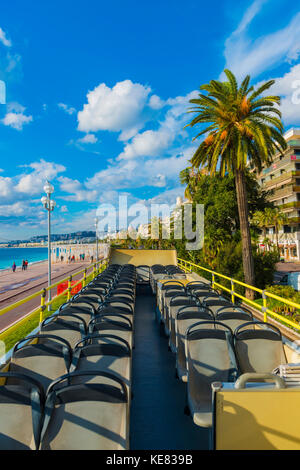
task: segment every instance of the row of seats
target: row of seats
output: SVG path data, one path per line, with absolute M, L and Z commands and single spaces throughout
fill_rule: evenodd
M 166 265 L 157 264 L 153 265 L 149 268 L 150 272 L 150 285 L 152 289 L 153 294 L 157 293 L 156 292 L 156 284 L 159 279 L 185 279 L 186 275 L 182 269 L 175 265 Z
M 133 344 L 135 299 L 136 293 L 136 268 L 132 265 L 111 265 L 69 301 L 60 307 L 59 311 L 47 318 L 41 323 L 39 333 L 23 339 L 17 343 L 13 349 L 11 359 L 6 368 L 0 372 L 0 426 L 1 430 L 0 449 L 47 449 L 63 450 L 70 449 L 124 450 L 129 448 L 129 420 L 131 396 L 131 360 Z
M 190 282 L 185 285 L 178 280 L 169 280 L 162 284 L 160 292 L 160 320 L 163 324 L 165 333 L 168 338 L 169 349 L 176 354 L 176 376 L 182 381 L 187 383 L 187 401 L 186 412 L 191 413 L 194 423 L 203 427 L 212 427 L 212 399 L 211 386 L 213 382 L 234 382 L 239 375 L 247 372 L 270 373 L 280 364 L 287 363 L 280 330 L 271 324 L 254 321 L 251 311 L 244 307 L 234 304 L 222 297 L 208 284 L 198 281 Z

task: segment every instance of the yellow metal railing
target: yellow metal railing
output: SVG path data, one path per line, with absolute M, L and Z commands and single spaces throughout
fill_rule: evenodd
M 218 287 L 231 295 L 231 299 L 234 304 L 235 298 L 236 297 L 240 298 L 252 306 L 259 310 L 260 309 L 264 316 L 264 322 L 268 322 L 268 315 L 276 319 L 290 327 L 300 331 L 300 324 L 294 321 L 290 320 L 284 316 L 279 314 L 268 308 L 267 303 L 268 298 L 279 301 L 285 305 L 300 310 L 300 305 L 292 301 L 247 284 L 219 273 L 183 259 L 178 258 L 178 265 L 186 272 L 191 272 L 193 267 L 211 274 L 212 278 L 212 288 Z M 247 298 L 239 293 L 235 291 L 235 285 L 239 285 L 256 292 L 260 294 L 262 299 L 262 305 L 259 304 Z M 230 281 L 231 285 L 231 289 L 216 281 L 216 277 Z
M 10 336 L 14 335 L 22 326 L 27 324 L 39 314 L 39 324 L 44 320 L 44 312 L 47 308 L 49 306 L 67 293 L 67 300 L 70 300 L 71 296 L 71 291 L 82 282 L 82 287 L 85 287 L 87 280 L 87 273 L 90 269 L 93 280 L 105 267 L 108 260 L 102 260 L 94 263 L 90 266 L 62 279 L 48 287 L 44 288 L 37 292 L 0 310 L 0 316 L 20 306 L 25 304 L 29 301 L 40 296 L 41 299 L 40 306 L 35 309 L 20 320 L 9 326 L 0 333 L 0 341 L 6 342 Z M 46 293 L 60 284 L 67 281 L 68 281 L 68 287 L 64 291 L 57 295 L 50 301 L 46 303 Z M 84 273 L 82 278 L 72 285 L 72 278 Z

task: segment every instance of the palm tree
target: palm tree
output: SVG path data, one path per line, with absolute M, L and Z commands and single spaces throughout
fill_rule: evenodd
M 199 88 L 208 94 L 199 93 L 199 98 L 189 100 L 195 105 L 189 112 L 198 114 L 187 126 L 206 125 L 196 136 L 194 140 L 207 133 L 206 139 L 202 141 L 191 160 L 192 165 L 197 168 L 204 165 L 210 174 L 214 174 L 218 167 L 223 176 L 226 172 L 235 174 L 235 180 L 242 244 L 242 253 L 245 283 L 255 285 L 255 277 L 251 243 L 247 194 L 245 180 L 245 173 L 248 163 L 260 171 L 264 164 L 269 165 L 276 151 L 282 152 L 287 146 L 283 136 L 283 125 L 281 121 L 281 114 L 277 106 L 280 102 L 280 96 L 259 96 L 274 84 L 274 80 L 269 81 L 260 86 L 255 91 L 253 86 L 249 86 L 251 76 L 247 76 L 239 86 L 232 72 L 225 70 L 227 81 L 222 82 L 213 80 Z M 254 299 L 254 292 L 246 288 L 246 297 Z
M 278 207 L 271 207 L 266 209 L 263 211 L 256 211 L 253 216 L 253 220 L 256 225 L 263 229 L 264 241 L 267 237 L 266 233 L 267 227 L 274 226 L 276 238 L 276 244 L 279 251 L 279 230 L 284 224 L 288 223 L 288 218 L 286 214 L 281 211 Z
M 193 199 L 197 188 L 197 184 L 200 174 L 196 173 L 193 167 L 188 167 L 180 172 L 180 180 L 181 184 L 185 184 L 187 185 L 184 193 L 184 196 L 188 201 L 193 202 Z
M 284 224 L 288 223 L 288 216 L 284 213 L 277 207 L 273 207 L 275 208 L 269 208 L 265 209 L 266 216 L 268 223 L 269 226 L 274 226 L 275 231 L 276 239 L 277 250 L 279 251 L 279 230 Z
M 269 224 L 269 221 L 268 214 L 265 209 L 264 211 L 256 211 L 253 215 L 253 220 L 254 224 L 263 230 L 263 239 L 265 239 L 267 234 L 267 228 Z

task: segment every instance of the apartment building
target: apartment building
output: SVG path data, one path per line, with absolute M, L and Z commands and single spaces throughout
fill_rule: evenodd
M 288 217 L 288 223 L 281 228 L 279 232 L 279 245 L 281 257 L 288 261 L 296 261 L 300 260 L 300 129 L 291 128 L 284 136 L 288 144 L 288 148 L 283 155 L 277 154 L 274 156 L 272 164 L 268 168 L 264 168 L 261 173 L 256 175 L 262 188 L 272 192 L 269 199 L 285 213 Z M 274 244 L 276 242 L 274 227 L 267 227 L 267 236 Z M 261 249 L 265 248 L 262 242 L 261 237 Z

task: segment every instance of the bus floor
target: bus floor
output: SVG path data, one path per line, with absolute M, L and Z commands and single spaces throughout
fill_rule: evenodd
M 168 342 L 155 316 L 156 301 L 149 287 L 138 287 L 137 292 L 135 314 L 135 347 L 133 351 L 133 398 L 131 403 L 130 424 L 130 450 L 207 450 L 209 446 L 209 431 L 194 424 L 190 416 L 184 415 L 184 409 L 186 402 L 186 384 L 175 378 L 175 355 L 168 350 Z

